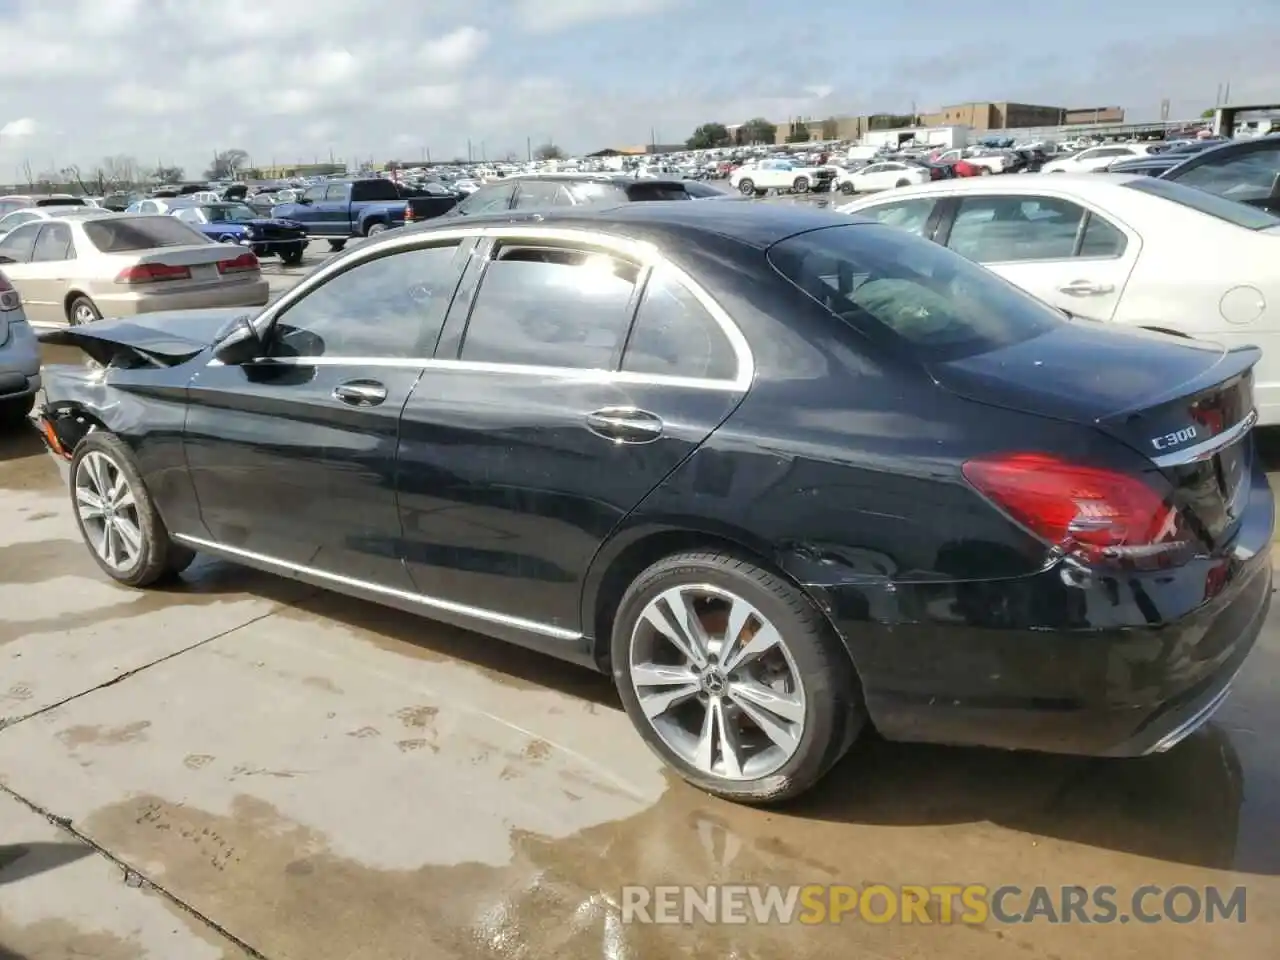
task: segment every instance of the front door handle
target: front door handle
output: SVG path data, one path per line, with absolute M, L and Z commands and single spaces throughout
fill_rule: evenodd
M 354 380 L 339 384 L 334 388 L 332 396 L 336 399 L 351 406 L 376 406 L 385 401 L 387 394 L 385 386 L 377 381 L 369 380 Z
M 1092 296 L 1109 294 L 1114 292 L 1114 286 L 1109 284 L 1096 284 L 1086 280 L 1077 280 L 1058 288 L 1061 293 L 1071 296 Z
M 664 427 L 662 420 L 652 413 L 628 407 L 611 407 L 598 410 L 588 415 L 586 421 L 589 430 L 604 438 L 624 443 L 649 443 L 661 437 Z

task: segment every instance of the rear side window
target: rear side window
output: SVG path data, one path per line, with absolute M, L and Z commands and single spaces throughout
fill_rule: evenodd
M 878 205 L 870 208 L 854 211 L 855 215 L 872 218 L 884 224 L 902 229 L 923 238 L 928 220 L 935 206 L 934 198 L 916 198 Z
M 53 262 L 74 259 L 71 230 L 65 223 L 49 222 L 42 227 L 33 250 L 32 262 Z
M 1265 211 L 1207 191 L 1162 178 L 1143 178 L 1125 182 L 1124 187 L 1167 199 L 1205 214 L 1251 230 L 1259 230 L 1280 226 L 1280 219 Z
M 732 380 L 737 372 L 736 356 L 722 328 L 688 289 L 660 271 L 655 271 L 648 283 L 626 346 L 621 369 L 629 372 L 715 380 Z
M 946 360 L 993 350 L 1043 334 L 1065 321 L 1056 311 L 974 263 L 938 245 L 901 231 L 873 224 L 821 228 L 782 240 L 769 249 L 769 261 L 782 276 L 838 317 L 871 337 L 907 348 L 924 360 Z
M 29 223 L 15 229 L 0 240 L 0 264 L 7 263 L 28 263 L 31 257 L 38 232 L 41 227 L 41 223 Z
M 213 243 L 204 234 L 173 217 L 141 216 L 132 218 L 92 220 L 84 223 L 85 234 L 96 249 L 103 253 L 119 253 L 158 248 Z
M 521 209 L 572 205 L 573 201 L 563 184 L 552 181 L 527 180 L 519 183 L 516 198 L 515 209 Z
M 581 249 L 514 245 L 501 248 L 496 260 L 487 266 L 470 316 L 460 354 L 461 360 L 581 369 L 616 370 L 630 323 L 630 310 L 639 273 L 639 266 L 604 253 Z
M 979 263 L 993 263 L 1072 258 L 1084 210 L 1076 204 L 1056 198 L 1009 195 L 966 198 L 961 199 L 947 246 L 966 257 Z
M 569 188 L 576 202 L 580 204 L 613 203 L 619 203 L 626 199 L 626 193 L 618 187 L 610 183 L 588 182 L 576 182 L 571 184 Z
M 395 201 L 401 199 L 400 193 L 394 182 L 389 180 L 378 179 L 354 182 L 351 189 L 351 198 L 353 202 L 370 201 Z
M 454 208 L 457 213 L 473 215 L 489 212 L 495 212 L 509 209 L 512 197 L 516 185 L 514 181 L 509 183 L 481 188 L 462 201 Z

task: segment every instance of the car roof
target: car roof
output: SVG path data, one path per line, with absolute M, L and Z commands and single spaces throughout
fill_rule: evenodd
M 710 204 L 691 201 L 649 201 L 603 206 L 554 207 L 538 210 L 501 212 L 430 221 L 404 228 L 406 232 L 430 232 L 463 226 L 488 227 L 522 224 L 583 229 L 627 235 L 643 232 L 652 237 L 696 234 L 717 235 L 762 249 L 790 236 L 810 230 L 851 224 L 848 215 L 797 204 Z
M 1135 180 L 1146 179 L 1140 174 L 1112 173 L 1052 173 L 1023 176 L 959 178 L 900 187 L 858 199 L 916 196 L 977 194 L 986 195 L 1012 195 L 1037 192 L 1041 189 L 1063 189 L 1067 192 L 1086 194 L 1092 191 L 1107 191 Z
M 37 209 L 44 214 L 48 214 L 51 218 L 64 219 L 98 218 L 112 212 L 100 208 L 81 205 L 73 206 L 49 206 Z

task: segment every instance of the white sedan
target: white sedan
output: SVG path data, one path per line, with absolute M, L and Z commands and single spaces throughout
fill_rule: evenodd
M 1230 347 L 1251 343 L 1263 347 L 1264 357 L 1255 369 L 1255 396 L 1261 423 L 1280 424 L 1280 245 L 1280 219 L 1264 211 L 1174 182 L 1141 175 L 1101 173 L 1047 177 L 976 178 L 948 180 L 842 204 L 839 211 L 870 217 L 941 243 L 1073 316 L 1213 340 Z
M 1114 144 L 1094 147 L 1048 163 L 1041 168 L 1041 173 L 1074 173 L 1099 171 L 1117 161 L 1142 157 L 1154 153 L 1164 146 L 1162 143 L 1132 143 L 1130 144 Z
M 930 182 L 931 174 L 928 168 L 897 161 L 885 161 L 870 164 L 860 169 L 845 173 L 836 178 L 832 189 L 839 190 L 847 195 L 857 193 L 867 193 L 926 183 Z

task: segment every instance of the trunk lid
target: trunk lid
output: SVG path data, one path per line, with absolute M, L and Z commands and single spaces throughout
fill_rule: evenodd
M 1261 357 L 1261 350 L 1252 346 L 1232 347 L 1145 331 L 1074 320 L 1042 336 L 990 352 L 931 365 L 930 372 L 940 386 L 967 399 L 1093 427 L 1141 453 L 1170 485 L 1174 501 L 1206 547 L 1214 548 L 1229 538 L 1246 497 L 1252 471 L 1252 444 L 1242 442 L 1255 421 L 1252 369 Z

